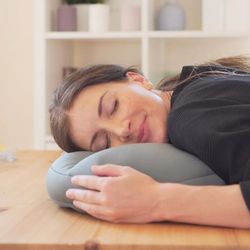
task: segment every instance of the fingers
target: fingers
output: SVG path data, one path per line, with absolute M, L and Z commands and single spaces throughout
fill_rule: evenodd
M 71 182 L 76 185 L 78 185 L 88 189 L 97 190 L 101 191 L 103 180 L 103 178 L 96 176 L 82 175 L 78 175 L 80 176 L 75 176 L 71 178 Z
M 114 215 L 111 204 L 114 204 L 113 200 L 117 199 L 108 197 L 114 193 L 118 193 L 114 189 L 114 184 L 117 183 L 122 175 L 126 175 L 129 171 L 130 168 L 111 164 L 107 164 L 105 165 L 93 166 L 92 168 L 93 176 L 89 175 L 81 175 L 75 176 L 71 178 L 71 182 L 76 185 L 83 187 L 86 190 L 78 189 L 71 189 L 67 190 L 66 195 L 68 198 L 73 200 L 73 204 L 80 209 L 83 210 L 91 215 L 100 219 L 115 221 Z
M 109 213 L 109 209 L 104 206 L 102 206 L 101 193 L 96 191 L 88 190 L 73 189 L 69 189 L 68 191 L 67 189 L 66 195 L 67 197 L 73 200 L 73 202 L 74 206 L 97 218 L 104 220 L 105 220 L 105 218 Z
M 116 177 L 120 176 L 125 173 L 124 172 L 126 168 L 122 166 L 110 164 L 105 164 L 107 165 L 98 165 L 92 166 L 92 171 L 94 175 L 93 176 L 87 175 L 78 175 L 71 178 L 71 182 L 76 185 L 78 185 L 88 189 L 97 190 L 101 191 L 104 181 L 105 183 L 105 179 L 104 176 L 109 177 Z
M 86 203 L 95 204 L 101 204 L 101 196 L 100 192 L 98 192 L 90 190 L 72 189 L 70 189 L 66 191 L 66 195 L 69 199 L 76 200 Z
M 106 208 L 101 206 L 90 204 L 85 203 L 83 202 L 77 201 L 73 201 L 74 206 L 75 206 L 91 215 L 97 218 L 104 220 L 110 220 L 109 217 L 110 211 Z
M 71 189 L 70 189 L 66 191 L 66 195 L 68 198 L 73 200 L 73 202 L 74 206 L 79 208 L 80 209 L 97 218 L 104 220 L 111 220 L 112 217 L 110 215 L 110 210 L 109 208 L 105 206 L 105 200 L 104 200 L 101 192 L 99 192 L 91 190 Z
M 103 165 L 95 165 L 91 167 L 92 171 L 95 175 L 102 176 L 112 176 L 114 177 L 122 175 L 124 173 L 124 169 L 125 167 L 118 165 L 110 164 L 107 164 Z

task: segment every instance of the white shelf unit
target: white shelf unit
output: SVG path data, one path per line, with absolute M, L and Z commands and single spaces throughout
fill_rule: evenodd
M 185 64 L 195 63 L 225 55 L 238 53 L 239 54 L 249 52 L 249 47 L 245 44 L 250 41 L 248 32 L 206 32 L 201 30 L 201 9 L 202 0 L 180 0 L 181 4 L 185 7 L 187 19 L 187 26 L 185 31 L 155 31 L 155 19 L 159 8 L 166 2 L 162 0 L 135 0 L 136 3 L 141 5 L 141 30 L 134 32 L 123 32 L 119 31 L 118 12 L 123 0 L 108 0 L 112 10 L 111 15 L 113 25 L 108 32 L 102 33 L 80 32 L 57 32 L 55 18 L 57 9 L 62 2 L 59 0 L 35 0 L 35 44 L 36 56 L 35 60 L 36 66 L 35 103 L 34 118 L 35 136 L 35 140 L 34 144 L 36 149 L 57 149 L 50 132 L 49 125 L 48 108 L 52 92 L 62 80 L 62 68 L 67 66 L 78 67 L 98 63 L 110 63 L 121 64 L 127 66 L 134 65 L 138 65 L 146 76 L 155 83 L 165 74 L 168 73 L 172 74 L 181 70 L 181 66 Z M 232 52 L 231 47 L 239 48 Z

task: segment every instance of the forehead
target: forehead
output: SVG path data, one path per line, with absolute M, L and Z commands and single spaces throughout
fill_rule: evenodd
M 98 85 L 89 86 L 85 88 L 77 95 L 72 104 L 70 109 L 70 113 L 73 114 L 79 112 L 82 108 L 87 107 L 89 108 L 93 106 L 90 105 L 93 104 L 98 105 L 100 97 L 107 91 L 120 89 L 120 88 L 125 85 L 121 83 L 109 82 L 110 83 L 96 84 Z

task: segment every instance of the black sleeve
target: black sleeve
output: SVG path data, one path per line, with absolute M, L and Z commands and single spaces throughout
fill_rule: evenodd
M 240 184 L 242 194 L 250 211 L 250 75 L 230 76 L 215 76 L 217 77 L 208 76 L 201 79 L 197 79 L 184 87 L 175 94 L 171 112 L 169 116 L 168 131 L 169 140 L 177 147 L 190 153 L 195 155 L 203 161 L 228 184 Z
M 244 199 L 249 210 L 250 210 L 250 181 L 242 181 L 244 182 L 240 182 L 240 186 L 242 193 Z

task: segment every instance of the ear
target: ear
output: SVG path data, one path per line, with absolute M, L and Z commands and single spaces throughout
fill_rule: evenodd
M 130 83 L 131 82 L 137 83 L 139 84 L 145 88 L 149 90 L 152 90 L 153 88 L 153 84 L 142 75 L 138 73 L 134 72 L 127 72 L 126 75 Z

